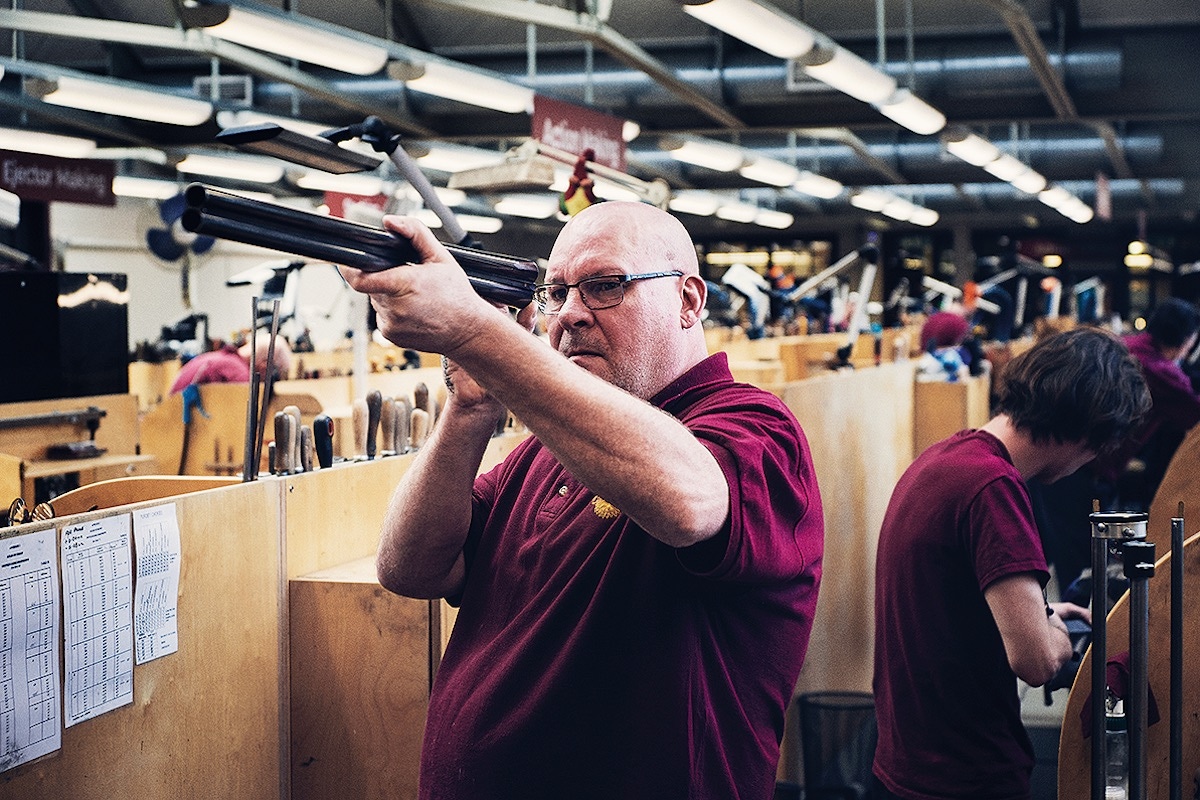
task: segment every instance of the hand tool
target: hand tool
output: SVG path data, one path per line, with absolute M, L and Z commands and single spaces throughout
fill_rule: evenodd
M 365 449 L 367 460 L 373 460 L 377 451 L 379 425 L 382 407 L 382 396 L 380 390 L 371 390 L 366 396 L 367 414 L 367 425 Z
M 314 419 L 313 428 L 314 445 L 318 464 L 323 469 L 331 467 L 333 463 L 333 446 L 332 442 L 334 430 L 334 424 L 332 418 L 322 413 Z

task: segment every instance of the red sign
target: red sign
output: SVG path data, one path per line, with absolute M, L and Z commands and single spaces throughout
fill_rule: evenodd
M 535 94 L 532 119 L 532 137 L 543 144 L 579 156 L 590 147 L 595 153 L 595 162 L 620 171 L 625 170 L 625 148 L 622 133 L 625 120 L 591 109 L 544 97 Z
M 57 201 L 96 205 L 113 206 L 115 202 L 112 186 L 115 169 L 113 161 L 61 158 L 20 152 L 0 151 L 0 187 L 24 199 L 50 202 Z

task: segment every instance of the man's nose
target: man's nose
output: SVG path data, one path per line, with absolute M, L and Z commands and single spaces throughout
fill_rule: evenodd
M 580 319 L 587 319 L 591 317 L 592 312 L 583 302 L 582 290 L 577 286 L 567 290 L 567 295 L 557 315 L 563 325 L 576 325 Z

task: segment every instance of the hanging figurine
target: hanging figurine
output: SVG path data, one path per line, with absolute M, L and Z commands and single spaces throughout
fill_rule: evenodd
M 573 172 L 566 189 L 559 200 L 559 210 L 564 214 L 572 216 L 591 205 L 600 202 L 594 193 L 594 181 L 589 174 L 587 164 L 596 157 L 593 149 L 589 148 L 577 159 Z

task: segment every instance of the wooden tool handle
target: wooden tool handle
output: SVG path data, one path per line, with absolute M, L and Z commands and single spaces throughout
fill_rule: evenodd
M 315 449 L 313 431 L 309 426 L 301 426 L 299 439 L 300 443 L 300 469 L 304 472 L 309 472 L 313 470 L 314 454 Z
M 408 397 L 397 398 L 395 410 L 395 430 L 396 452 L 401 453 L 407 452 L 411 446 L 411 416 L 412 408 Z
M 292 470 L 292 434 L 294 419 L 290 414 L 281 411 L 276 413 L 274 419 L 275 447 L 275 474 L 280 475 L 289 474 Z
M 424 409 L 414 408 L 411 414 L 411 441 L 413 449 L 419 449 L 426 441 L 429 431 L 429 426 L 430 416 Z
M 395 410 L 396 403 L 393 397 L 387 396 L 382 398 L 381 416 L 381 436 L 380 449 L 382 454 L 387 455 L 394 454 L 397 450 L 395 438 L 396 423 Z
M 354 439 L 354 457 L 365 457 L 367 445 L 368 409 L 366 399 L 358 399 L 352 402 L 352 416 Z
M 366 401 L 368 413 L 367 422 L 367 434 L 365 450 L 368 459 L 373 459 L 377 451 L 378 432 L 381 414 L 382 396 L 380 390 L 372 390 L 367 394 Z
M 333 446 L 334 422 L 330 416 L 322 414 L 314 418 L 313 435 L 317 461 L 321 469 L 330 468 L 333 462 Z

